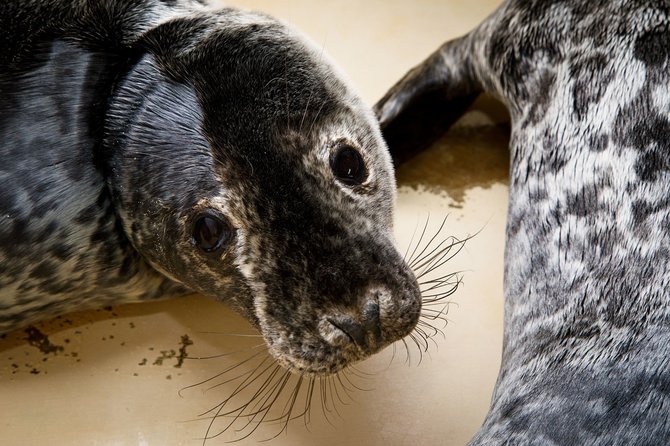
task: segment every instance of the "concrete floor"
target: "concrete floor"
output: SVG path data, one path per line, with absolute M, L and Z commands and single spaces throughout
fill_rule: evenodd
M 327 405 L 314 402 L 308 427 L 303 418 L 289 422 L 287 431 L 272 440 L 272 446 L 329 445 L 463 445 L 475 431 L 486 413 L 500 358 L 502 325 L 502 265 L 507 196 L 507 118 L 499 103 L 482 99 L 438 144 L 397 171 L 400 189 L 396 214 L 396 232 L 400 247 L 408 246 L 415 230 L 428 219 L 433 230 L 448 215 L 445 234 L 462 238 L 477 233 L 443 271 L 462 271 L 463 284 L 452 297 L 447 324 L 422 358 L 412 345 L 408 362 L 404 347 L 390 348 L 359 366 L 359 372 L 340 383 L 324 382 L 323 387 L 329 394 Z M 200 296 L 149 304 L 137 304 L 63 317 L 0 337 L 0 445 L 201 445 L 211 419 L 200 415 L 232 395 L 240 381 L 225 382 L 250 369 L 263 357 L 262 342 L 247 324 L 224 307 Z M 396 80 L 444 41 L 467 32 L 494 9 L 499 0 L 380 1 L 236 0 L 227 4 L 264 11 L 284 19 L 307 34 L 339 63 L 366 101 L 372 105 Z M 234 426 L 206 444 L 215 445 L 242 438 L 251 428 L 239 419 Z M 282 427 L 276 423 L 266 423 L 238 445 L 251 445 L 275 435 Z M 209 434 L 218 433 L 233 419 L 229 417 L 214 420 Z M 248 387 L 237 397 L 238 405 L 256 391 Z M 257 352 L 261 353 L 239 367 L 217 376 Z M 297 402 L 297 413 L 305 402 Z

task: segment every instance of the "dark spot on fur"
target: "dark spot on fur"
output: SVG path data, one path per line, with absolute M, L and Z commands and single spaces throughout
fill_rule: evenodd
M 641 181 L 655 182 L 661 174 L 667 173 L 670 168 L 670 122 L 666 116 L 650 109 L 653 102 L 650 91 L 651 86 L 647 86 L 640 93 L 628 106 L 620 111 L 614 127 L 614 137 L 618 144 L 638 150 L 639 154 L 635 164 L 635 171 Z
M 519 397 L 514 400 L 505 407 L 504 410 L 507 417 L 506 420 L 509 425 L 510 430 L 514 432 L 522 432 L 528 429 L 531 423 L 530 416 L 527 414 L 522 413 L 523 403 L 527 398 Z
M 652 67 L 659 67 L 666 63 L 670 50 L 670 32 L 666 30 L 652 30 L 641 35 L 635 40 L 634 54 L 637 59 Z
M 50 278 L 56 275 L 58 270 L 58 265 L 52 261 L 48 260 L 43 260 L 36 266 L 31 270 L 29 277 L 35 279 L 39 279 Z
M 548 109 L 552 102 L 552 94 L 556 78 L 555 72 L 548 70 L 544 70 L 540 76 L 535 87 L 535 91 L 531 91 L 531 94 L 534 99 L 531 103 L 527 118 L 529 124 L 534 125 L 541 121 L 545 116 Z
M 137 262 L 134 256 L 129 252 L 123 259 L 121 266 L 119 268 L 118 276 L 123 279 L 127 279 L 131 277 L 137 273 Z
M 60 280 L 55 282 L 49 281 L 45 281 L 41 283 L 39 287 L 41 291 L 51 295 L 65 294 L 70 293 L 76 290 L 80 285 L 79 281 L 73 280 L 66 280 L 64 281 Z
M 524 3 L 516 9 L 510 9 L 520 14 L 511 14 L 503 16 L 491 34 L 488 47 L 488 56 L 492 63 L 494 69 L 499 75 L 503 88 L 510 96 L 516 98 L 514 102 L 525 101 L 532 97 L 534 102 L 536 98 L 534 88 L 529 89 L 527 81 L 536 71 L 538 66 L 545 66 L 553 64 L 560 55 L 559 40 L 556 34 L 548 33 L 542 26 L 538 26 L 546 15 L 548 10 L 547 4 L 541 1 L 533 0 Z M 523 35 L 509 32 L 511 28 L 517 27 L 519 22 L 525 24 Z
M 531 254 L 531 260 L 530 264 L 533 271 L 542 271 L 546 270 L 547 264 L 547 250 L 543 247 L 537 247 L 537 249 L 534 249 Z
M 544 200 L 548 198 L 548 194 L 547 189 L 541 186 L 536 187 L 529 190 L 529 198 L 534 202 L 540 201 Z
M 59 243 L 52 246 L 49 251 L 53 256 L 59 260 L 64 260 L 62 261 L 68 260 L 72 256 L 74 251 L 74 246 L 68 245 L 61 243 Z
M 543 156 L 545 164 L 550 172 L 557 172 L 563 168 L 567 163 L 569 155 L 559 142 L 560 141 L 556 134 L 552 132 L 552 128 L 546 128 L 542 141 L 543 145 Z
M 598 187 L 592 184 L 584 186 L 580 191 L 575 194 L 570 194 L 567 196 L 566 213 L 580 217 L 584 217 L 598 210 Z
M 56 233 L 60 226 L 57 220 L 51 220 L 38 232 L 32 240 L 32 242 L 36 244 L 40 244 L 46 242 L 52 235 Z M 61 233 L 61 238 L 63 238 L 62 231 Z
M 668 158 L 669 154 L 666 152 L 662 152 L 656 148 L 652 148 L 639 156 L 635 166 L 635 169 L 641 181 L 655 181 L 661 171 L 668 171 Z
M 604 151 L 607 147 L 609 143 L 609 135 L 605 134 L 593 134 L 589 139 L 589 147 L 592 151 L 596 152 L 600 152 Z
M 577 119 L 581 120 L 586 114 L 590 105 L 598 102 L 604 93 L 612 78 L 612 73 L 608 73 L 606 69 L 609 62 L 609 58 L 602 54 L 594 54 L 596 55 L 583 56 L 572 61 L 570 68 L 570 74 L 574 82 L 572 91 L 573 95 L 573 106 Z
M 16 197 L 16 195 L 11 193 L 0 193 L 0 213 L 4 215 L 10 215 L 14 213 L 14 208 Z M 0 182 L 0 190 L 11 190 L 9 186 L 4 182 Z
M 30 222 L 29 220 L 16 217 L 11 225 L 11 229 L 7 231 L 6 228 L 0 228 L 0 246 L 2 246 L 11 257 L 19 257 L 20 253 L 23 248 L 23 244 L 21 243 L 31 239 L 31 233 L 29 232 Z
M 653 207 L 647 201 L 641 200 L 637 200 L 632 203 L 632 209 L 633 221 L 636 226 L 643 224 L 648 217 L 653 211 Z
M 100 206 L 96 203 L 92 204 L 85 208 L 75 217 L 74 222 L 81 225 L 88 225 L 92 223 L 97 218 L 100 211 Z
M 597 14 L 597 11 L 602 10 L 610 5 L 610 0 L 590 0 L 592 1 L 571 2 L 570 6 L 572 10 L 571 20 L 575 22 L 573 24 L 575 31 L 572 37 L 572 43 L 578 46 L 583 44 L 586 39 L 592 41 L 592 47 L 599 47 L 605 45 L 611 37 L 611 32 L 608 28 L 609 23 L 605 22 L 606 18 L 602 15 Z

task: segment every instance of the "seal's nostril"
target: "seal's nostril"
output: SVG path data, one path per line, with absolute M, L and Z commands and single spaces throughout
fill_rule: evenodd
M 362 313 L 363 320 L 366 331 L 372 334 L 375 343 L 381 343 L 382 339 L 380 308 L 379 304 L 376 300 L 367 302 L 363 308 Z
M 344 316 L 336 319 L 328 318 L 328 321 L 334 326 L 346 334 L 350 339 L 354 343 L 360 347 L 367 348 L 368 344 L 366 332 L 362 324 L 358 322 L 350 316 Z

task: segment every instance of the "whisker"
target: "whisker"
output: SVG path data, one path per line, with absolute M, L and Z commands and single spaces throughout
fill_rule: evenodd
M 427 230 L 430 218 L 430 215 L 428 215 L 420 236 L 418 241 L 412 252 L 412 253 L 409 258 L 406 259 L 407 264 L 411 267 L 417 250 L 418 250 L 425 235 Z
M 359 386 L 351 380 L 348 374 L 347 373 L 343 373 L 342 375 L 347 382 L 354 388 L 360 391 L 366 392 L 372 390 L 370 389 L 366 389 Z M 348 371 L 351 371 L 351 369 L 348 369 Z
M 442 231 L 446 223 L 448 216 L 445 216 L 442 221 L 438 229 L 435 233 L 425 245 L 423 249 L 419 253 L 416 257 L 412 256 L 408 263 L 412 269 L 417 268 L 416 263 L 423 258 L 426 251 L 432 244 Z M 427 218 L 426 226 L 427 228 L 428 220 Z
M 261 387 L 251 399 L 247 403 L 243 404 L 236 408 L 223 413 L 224 408 L 237 392 L 218 405 L 218 409 L 215 414 L 211 419 L 204 441 L 220 436 L 234 425 L 240 417 L 245 408 L 253 401 L 255 397 L 267 387 L 268 383 L 276 374 L 276 373 L 280 366 L 274 364 L 274 369 L 266 379 Z M 229 415 L 232 415 L 232 421 L 224 428 L 214 435 L 209 434 L 214 422 L 218 419 Z M 264 374 L 269 368 L 265 368 L 258 376 L 250 381 L 253 382 Z M 269 366 L 272 367 L 273 363 Z
M 323 108 L 326 104 L 325 100 L 324 102 L 322 102 L 314 117 L 310 126 L 309 133 L 310 134 L 311 134 L 314 126 L 319 116 L 323 109 Z
M 310 382 L 308 390 L 306 394 L 306 398 L 304 416 L 305 427 L 307 428 L 311 422 L 311 409 L 314 392 L 315 383 L 316 381 L 314 377 L 310 377 Z
M 446 318 L 447 310 L 446 312 L 444 308 L 440 310 L 434 310 L 431 314 L 427 314 L 422 312 L 421 317 L 422 321 L 426 321 L 424 323 L 428 324 L 427 320 L 428 321 L 435 321 L 440 320 L 445 321 L 445 327 L 446 325 Z M 431 325 L 431 327 L 438 329 L 437 328 Z
M 451 236 L 440 242 L 428 252 L 421 257 L 416 259 L 411 266 L 414 270 L 419 272 L 419 274 L 435 269 L 435 265 L 448 255 L 461 241 L 452 236 Z
M 351 384 L 351 378 L 350 380 L 347 374 L 347 370 L 345 369 L 342 374 L 338 374 L 337 376 L 340 383 L 344 391 L 348 398 L 352 401 L 354 401 L 354 398 L 350 394 L 355 392 L 355 391 L 349 388 L 344 381 L 347 381 L 347 383 Z M 341 378 L 344 377 L 344 380 Z
M 335 390 L 335 396 L 340 403 L 341 404 L 345 406 L 349 406 L 349 401 L 344 401 L 341 396 L 339 390 L 337 390 L 337 382 L 342 382 L 339 378 L 339 373 L 335 374 L 335 375 L 338 379 L 338 381 L 335 381 L 335 378 L 332 378 Z
M 397 350 L 397 343 L 393 343 L 392 348 L 392 355 L 386 369 L 390 368 L 390 367 L 394 360 L 396 356 Z
M 280 421 L 284 419 L 288 421 L 303 417 L 304 411 L 307 407 L 306 405 L 303 411 L 295 415 L 292 415 L 299 394 L 303 383 L 305 379 L 305 375 L 300 375 L 293 390 L 282 411 L 282 415 L 275 419 L 269 421 Z
M 419 360 L 417 365 L 421 365 L 423 358 L 423 352 L 427 350 L 427 342 L 425 345 L 425 349 L 423 343 L 417 339 L 421 337 L 414 332 L 413 332 L 408 335 L 412 341 L 413 341 L 416 346 L 419 353 Z
M 247 352 L 249 350 L 257 349 L 258 348 L 263 347 L 267 344 L 264 343 L 249 347 L 243 350 L 238 350 L 230 352 L 215 355 L 207 356 L 187 356 L 183 359 L 188 360 L 205 360 L 216 359 L 233 355 L 235 354 Z
M 328 405 L 327 394 L 327 389 L 323 379 L 319 377 L 319 383 L 321 399 L 321 403 L 322 413 L 325 419 L 328 424 L 334 427 L 334 425 L 330 419 L 328 415 L 331 411 Z
M 183 388 L 179 390 L 178 394 L 181 396 L 181 393 L 185 390 L 199 386 L 211 381 L 239 367 L 253 359 L 253 358 L 257 356 L 262 352 L 259 352 L 244 360 L 237 364 L 232 366 L 210 378 L 206 379 L 195 384 L 190 385 Z
M 217 332 L 207 331 L 200 331 L 196 333 L 202 334 L 206 334 L 223 336 L 240 337 L 259 338 L 263 338 L 262 334 L 251 334 L 229 333 Z
M 328 382 L 328 385 L 330 392 L 332 404 L 334 411 L 340 419 L 342 417 L 340 413 L 338 407 L 337 409 L 336 399 L 334 396 L 336 393 L 336 387 L 334 384 L 334 379 L 332 375 L 331 375 L 326 378 Z M 339 399 L 339 394 L 338 397 Z
M 411 248 L 419 226 L 418 218 L 415 226 L 409 243 L 406 248 L 403 258 L 407 263 L 408 260 L 408 255 L 409 251 Z M 417 242 L 417 247 L 420 242 L 421 241 Z M 424 232 L 425 230 L 425 225 L 424 227 Z
M 315 85 L 313 83 L 310 87 L 310 93 L 299 125 L 299 129 L 298 132 L 301 132 L 304 121 L 306 116 L 309 109 L 309 105 L 311 101 L 313 94 Z M 323 54 L 325 47 L 325 37 L 324 40 L 319 56 L 319 63 L 321 62 Z M 311 133 L 311 129 L 310 127 L 310 131 Z
M 266 418 L 272 408 L 279 398 L 291 376 L 290 372 L 286 371 L 279 380 L 278 382 L 267 395 L 264 399 L 260 409 L 255 412 L 243 414 L 241 411 L 240 416 L 248 417 L 252 416 L 242 428 L 236 431 L 238 432 L 242 432 L 253 423 L 257 416 L 262 414 L 261 418 L 249 432 L 238 440 L 242 441 L 252 435 Z M 275 438 L 285 429 L 282 429 L 276 436 L 271 438 Z M 255 395 L 251 400 L 255 399 Z
M 470 239 L 468 238 L 455 244 L 450 247 L 444 252 L 444 256 L 441 257 L 438 262 L 430 266 L 430 268 L 427 268 L 416 277 L 418 281 L 427 274 L 441 267 L 451 260 L 463 250 L 465 246 L 465 243 Z M 453 246 L 458 246 L 455 252 L 451 254 L 450 253 Z
M 437 300 L 442 300 L 455 292 L 462 283 L 461 279 L 454 281 L 449 280 L 431 285 L 431 287 L 422 289 L 422 303 L 429 303 L 433 302 Z
M 430 339 L 434 336 L 438 336 L 439 330 L 428 323 L 424 321 L 420 320 L 417 324 L 417 326 L 416 330 L 420 332 L 426 340 Z M 427 329 L 428 331 L 424 330 Z
M 405 364 L 411 365 L 411 357 L 409 347 L 407 343 L 405 338 L 401 339 L 401 341 L 403 344 L 405 348 L 406 353 Z
M 453 282 L 453 277 L 449 277 L 445 279 L 437 279 L 424 282 L 419 285 L 424 287 L 422 289 L 422 294 L 428 292 L 438 290 L 442 288 L 446 288 L 457 287 L 462 284 L 462 279 L 458 278 Z M 427 288 L 426 285 L 431 285 Z
M 362 379 L 368 379 L 376 376 L 376 374 L 364 371 L 357 367 L 356 366 L 355 364 L 352 364 L 347 367 L 347 370 L 351 371 L 353 373 L 358 377 Z
M 278 437 L 283 432 L 287 431 L 289 422 L 293 419 L 302 417 L 302 413 L 294 417 L 291 416 L 297 400 L 302 385 L 303 379 L 301 375 L 285 406 L 282 412 L 283 412 L 281 418 L 285 418 L 282 429 L 275 435 L 267 440 L 268 441 Z
M 419 271 L 420 275 L 424 275 L 438 268 L 447 258 L 451 259 L 456 254 L 463 248 L 469 239 L 468 237 L 462 240 L 455 237 L 450 236 L 438 244 L 429 252 L 424 255 L 421 259 L 417 259 L 413 267 L 417 271 Z M 451 254 L 452 251 L 457 251 L 453 254 Z
M 267 362 L 268 358 L 265 358 L 253 371 L 249 376 L 242 381 L 233 391 L 228 398 L 224 399 L 223 402 L 214 407 L 223 407 L 229 402 L 237 395 L 246 388 L 252 383 L 261 377 L 270 369 L 274 366 L 275 368 L 279 366 L 272 363 L 269 365 L 259 373 L 257 374 L 258 369 Z M 213 411 L 211 408 L 210 410 L 200 415 L 203 416 Z
M 250 412 L 244 413 L 242 410 L 241 415 L 247 416 L 256 415 L 264 410 L 264 405 L 274 394 L 277 389 L 277 385 L 285 379 L 290 372 L 284 370 L 284 374 L 281 374 L 281 368 L 277 364 L 261 387 L 254 393 L 247 403 L 243 405 L 245 409 L 249 408 Z M 276 384 L 274 380 L 279 374 L 279 379 Z M 260 406 L 261 410 L 255 410 Z M 237 430 L 241 432 L 244 428 Z

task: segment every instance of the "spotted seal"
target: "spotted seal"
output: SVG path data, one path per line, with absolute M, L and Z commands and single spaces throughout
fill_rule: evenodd
M 312 375 L 333 373 L 408 334 L 417 322 L 422 302 L 416 278 L 394 246 L 392 225 L 395 184 L 391 161 L 372 110 L 365 106 L 319 49 L 283 24 L 265 15 L 229 8 L 213 11 L 196 2 L 147 0 L 38 1 L 8 0 L 0 5 L 0 313 L 0 332 L 67 311 L 174 296 L 195 291 L 230 304 L 260 330 L 273 357 L 289 370 Z
M 461 38 L 446 43 L 397 83 L 375 107 L 390 148 L 398 159 L 427 144 L 457 117 L 482 90 L 494 94 L 506 104 L 511 114 L 511 166 L 504 272 L 505 319 L 502 363 L 489 411 L 471 445 L 657 445 L 670 443 L 670 146 L 670 2 L 633 0 L 508 0 L 473 31 Z

